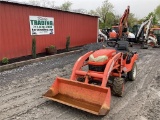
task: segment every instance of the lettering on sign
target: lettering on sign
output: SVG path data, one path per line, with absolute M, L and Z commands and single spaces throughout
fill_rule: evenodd
M 35 16 L 29 16 L 30 27 L 31 35 L 44 35 L 55 34 L 54 27 L 54 18 L 50 17 Z

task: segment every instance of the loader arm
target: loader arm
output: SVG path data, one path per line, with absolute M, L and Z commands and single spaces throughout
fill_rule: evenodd
M 149 36 L 150 29 L 152 25 L 152 23 L 153 17 L 151 16 L 148 23 L 146 27 L 145 38 L 147 40 Z
M 85 78 L 89 76 L 90 77 L 92 77 L 96 78 L 101 79 L 102 82 L 101 87 L 106 88 L 106 85 L 108 81 L 108 79 L 111 73 L 114 69 L 116 69 L 120 72 L 116 73 L 116 75 L 117 77 L 121 77 L 122 67 L 122 54 L 121 52 L 117 54 L 111 59 L 109 61 L 106 65 L 105 69 L 103 73 L 92 72 L 88 71 L 84 71 L 78 68 L 81 68 L 77 66 L 81 65 L 79 63 L 77 60 L 78 63 L 76 64 L 75 65 L 73 69 L 72 75 L 70 79 L 72 80 L 76 80 L 76 76 L 78 75 L 79 76 L 84 76 Z M 85 83 L 88 84 L 88 79 L 89 78 L 85 79 Z M 84 56 L 88 56 L 87 54 Z M 88 54 L 90 54 L 89 52 Z M 83 55 L 82 57 L 84 57 Z
M 142 31 L 144 31 L 144 29 L 145 25 L 150 21 L 148 20 L 144 22 L 143 22 L 140 27 L 136 35 L 136 38 L 139 39 L 141 35 Z
M 136 35 L 136 39 L 139 39 L 142 33 L 142 31 L 144 31 L 146 25 L 146 30 L 145 39 L 148 39 L 149 35 L 149 33 L 152 23 L 153 17 L 151 15 L 150 19 L 142 23 Z
M 119 53 L 115 55 L 107 64 L 104 72 L 101 86 L 104 87 L 105 87 L 108 81 L 109 76 L 110 74 L 114 68 L 119 68 L 119 75 L 118 73 L 119 77 L 121 77 L 122 67 L 121 69 L 122 65 L 122 53 Z M 117 62 L 119 62 L 118 66 L 115 66 L 116 61 Z
M 83 67 L 84 61 L 94 52 L 92 51 L 89 52 L 79 58 L 76 62 L 72 70 L 72 73 L 70 79 L 72 80 L 76 80 L 76 71 L 81 69 L 82 65 Z

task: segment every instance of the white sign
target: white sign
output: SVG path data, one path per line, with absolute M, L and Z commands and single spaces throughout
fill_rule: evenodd
M 54 18 L 49 17 L 35 16 L 29 16 L 30 26 L 31 35 L 45 35 L 54 34 Z

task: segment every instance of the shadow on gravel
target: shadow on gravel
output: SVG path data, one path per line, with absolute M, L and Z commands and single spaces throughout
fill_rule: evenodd
M 158 76 L 157 75 L 156 80 L 160 80 L 160 76 Z

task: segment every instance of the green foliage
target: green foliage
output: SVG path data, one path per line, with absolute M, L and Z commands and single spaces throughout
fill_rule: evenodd
M 155 15 L 153 17 L 153 25 L 157 25 L 158 23 L 158 21 Z
M 158 21 L 154 12 L 150 12 L 147 17 L 145 17 L 146 20 L 150 19 L 151 15 L 153 18 L 152 24 L 154 25 L 158 24 Z
M 67 1 L 63 3 L 60 8 L 63 10 L 68 11 L 72 8 L 71 7 L 72 3 L 69 1 Z
M 112 25 L 116 25 L 119 21 L 117 23 L 115 17 L 116 17 L 112 12 L 108 12 L 110 13 L 107 13 L 107 18 L 105 23 L 101 21 L 99 23 L 99 28 L 102 29 L 107 27 L 111 28 Z
M 34 36 L 32 39 L 32 58 L 34 58 L 35 60 L 36 56 L 36 38 Z
M 32 5 L 38 6 L 47 7 L 54 8 L 55 6 L 54 1 L 50 0 L 52 1 L 48 0 L 42 0 L 44 1 L 40 0 L 29 0 L 25 1 Z
M 72 11 L 78 13 L 87 14 L 88 13 L 87 10 L 83 9 L 77 9 L 75 10 Z
M 107 17 L 106 26 L 109 27 L 110 27 L 117 24 L 115 20 L 117 19 L 115 19 L 116 17 L 112 12 L 108 12 L 110 13 L 107 13 Z M 119 21 L 118 20 L 118 22 L 119 22 Z
M 66 41 L 66 50 L 69 51 L 70 41 L 70 36 L 67 36 Z
M 160 20 L 160 5 L 158 5 L 156 9 L 152 12 L 149 13 L 148 16 L 147 15 L 144 19 L 143 17 L 144 21 L 147 20 L 152 16 L 153 16 L 153 20 L 152 24 L 155 25 L 157 25 Z
M 98 16 L 97 12 L 95 10 L 91 10 L 87 13 L 90 15 Z
M 49 46 L 45 48 L 47 54 L 52 55 L 57 53 L 57 51 L 56 46 L 52 45 Z
M 49 47 L 49 48 L 54 49 L 56 49 L 56 46 L 52 45 L 50 46 Z
M 107 26 L 108 25 L 109 25 L 113 24 L 113 20 L 110 19 L 114 18 L 114 15 L 112 11 L 113 11 L 113 5 L 107 0 L 105 0 L 102 5 L 102 6 L 97 8 L 96 11 L 95 11 L 100 18 L 100 28 L 103 27 L 103 28 Z M 94 13 L 93 10 L 92 13 Z
M 106 28 L 106 27 L 105 23 L 104 23 L 100 21 L 99 24 L 99 28 L 101 29 Z
M 129 27 L 133 27 L 133 25 L 137 24 L 138 20 L 133 13 L 130 13 L 128 17 L 128 25 Z
M 137 22 L 137 24 L 142 24 L 143 21 L 144 23 L 145 19 L 143 17 L 141 20 L 140 18 Z
M 9 59 L 7 57 L 3 57 L 5 58 L 2 58 L 2 63 L 4 64 L 8 64 L 9 63 Z
M 159 4 L 155 10 L 155 12 L 156 18 L 160 20 L 160 6 Z

